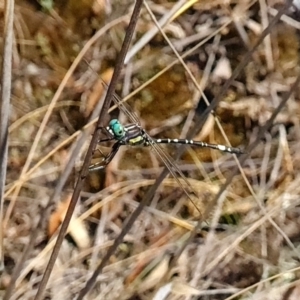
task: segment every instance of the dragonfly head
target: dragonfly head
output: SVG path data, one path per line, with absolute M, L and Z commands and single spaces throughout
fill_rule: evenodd
M 116 119 L 114 119 L 109 122 L 109 130 L 113 135 L 115 138 L 115 139 L 119 140 L 123 138 L 125 134 L 125 131 L 123 125 Z

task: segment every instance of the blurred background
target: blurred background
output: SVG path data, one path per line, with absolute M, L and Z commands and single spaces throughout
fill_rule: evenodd
M 298 299 L 300 293 L 299 280 L 299 260 L 299 178 L 298 174 L 299 148 L 299 102 L 297 90 L 277 117 L 272 127 L 249 156 L 243 168 L 232 181 L 223 198 L 214 205 L 201 231 L 183 249 L 182 255 L 173 262 L 172 258 L 185 242 L 198 219 L 238 163 L 234 156 L 205 148 L 187 147 L 182 157 L 175 163 L 176 145 L 163 145 L 162 149 L 184 176 L 197 195 L 187 197 L 179 183 L 172 177 L 166 179 L 148 207 L 142 213 L 110 260 L 87 299 L 251 299 Z M 68 1 L 21 1 L 16 1 L 14 22 L 13 75 L 9 135 L 9 148 L 4 222 L 5 234 L 4 240 L 5 270 L 0 283 L 2 296 L 6 292 L 17 264 L 29 243 L 31 248 L 19 273 L 11 299 L 33 299 L 53 247 L 53 242 L 66 211 L 106 90 L 104 82 L 109 83 L 134 5 L 133 1 L 96 0 Z M 285 5 L 285 1 L 162 1 L 147 1 L 142 10 L 116 93 L 123 100 L 130 114 L 112 105 L 104 124 L 117 117 L 124 125 L 136 121 L 154 138 L 185 138 L 207 107 L 219 94 L 237 66 L 242 62 L 279 10 Z M 149 147 L 123 147 L 105 170 L 92 172 L 87 177 L 75 215 L 49 282 L 45 299 L 74 299 L 119 233 L 124 223 L 162 170 L 165 158 L 158 155 Z M 255 50 L 246 65 L 226 91 L 214 112 L 205 121 L 193 139 L 244 148 L 257 137 L 258 129 L 266 123 L 299 74 L 299 20 L 298 1 L 294 2 L 279 22 L 269 28 L 270 33 Z M 101 161 L 110 151 L 113 142 L 100 143 L 92 163 Z M 152 12 L 169 40 L 184 63 L 180 62 L 166 39 L 154 24 L 148 9 Z M 3 0 L 0 7 L 3 16 Z M 73 157 L 73 165 L 67 164 Z

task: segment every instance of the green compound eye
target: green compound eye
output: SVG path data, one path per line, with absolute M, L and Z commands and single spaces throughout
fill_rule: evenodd
M 116 139 L 120 139 L 124 137 L 125 133 L 123 125 L 121 124 L 120 123 L 117 119 L 112 119 L 114 120 L 111 120 L 109 124 L 109 128 L 112 130 L 113 134 Z

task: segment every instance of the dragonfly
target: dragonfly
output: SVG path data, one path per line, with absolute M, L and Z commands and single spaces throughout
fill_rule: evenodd
M 244 153 L 241 149 L 218 144 L 211 144 L 204 142 L 185 139 L 171 139 L 167 138 L 161 139 L 149 138 L 149 136 L 146 132 L 138 123 L 134 123 L 126 125 L 121 124 L 118 119 L 112 119 L 109 124 L 105 129 L 109 137 L 106 139 L 100 140 L 99 143 L 106 141 L 114 140 L 115 142 L 112 147 L 111 152 L 105 157 L 103 161 L 97 163 L 90 166 L 88 170 L 93 171 L 103 169 L 112 161 L 121 146 L 153 146 L 153 147 L 157 144 L 181 144 L 199 147 L 209 148 L 229 153 L 238 155 Z
M 194 206 L 201 216 L 202 213 L 193 199 L 192 195 L 198 198 L 197 194 L 179 167 L 174 163 L 172 159 L 160 146 L 160 144 L 184 144 L 210 148 L 234 154 L 240 154 L 244 152 L 238 148 L 228 147 L 223 145 L 209 144 L 204 142 L 181 139 L 156 139 L 151 137 L 142 127 L 139 123 L 138 117 L 127 107 L 117 94 L 114 93 L 113 100 L 120 110 L 133 122 L 125 126 L 116 119 L 112 119 L 107 127 L 105 128 L 108 138 L 99 140 L 98 143 L 115 140 L 115 141 L 109 154 L 100 162 L 90 165 L 89 171 L 93 171 L 105 169 L 108 164 L 112 161 L 121 146 L 145 146 L 143 147 L 151 146 L 152 149 L 166 166 L 173 177 L 182 190 Z M 107 84 L 100 78 L 104 86 L 107 88 Z

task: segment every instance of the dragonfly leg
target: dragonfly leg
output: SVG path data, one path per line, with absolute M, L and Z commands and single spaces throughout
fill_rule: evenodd
M 123 144 L 119 141 L 113 145 L 112 150 L 101 162 L 94 164 L 89 167 L 89 171 L 92 171 L 104 169 L 111 161 L 114 157 L 118 151 L 120 147 Z M 102 153 L 100 150 L 99 151 Z
M 110 137 L 106 139 L 100 139 L 98 142 L 98 144 L 104 142 L 110 141 L 114 139 L 114 137 Z
M 98 127 L 97 130 L 100 130 L 104 132 L 107 137 L 106 139 L 102 139 L 98 140 L 98 143 L 109 141 L 113 140 L 114 139 L 113 135 L 112 137 L 109 131 L 108 131 L 106 127 Z
M 105 156 L 105 154 L 98 148 L 94 151 L 98 151 L 104 158 Z

